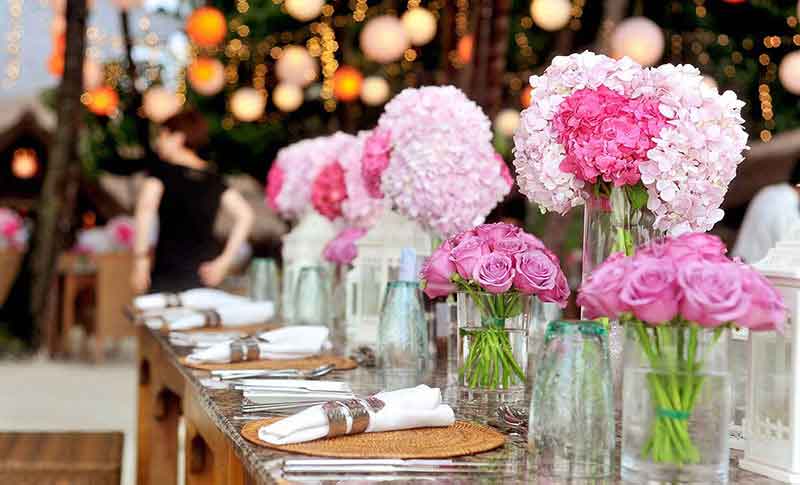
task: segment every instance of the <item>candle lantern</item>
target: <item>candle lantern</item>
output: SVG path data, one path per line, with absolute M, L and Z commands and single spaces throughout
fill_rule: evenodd
M 281 307 L 284 320 L 288 322 L 293 320 L 294 312 L 294 291 L 296 282 L 302 268 L 323 264 L 321 256 L 325 245 L 337 235 L 333 224 L 326 218 L 311 210 L 306 213 L 295 227 L 283 237 L 282 257 L 283 261 L 283 273 Z
M 756 267 L 782 293 L 788 312 L 783 335 L 773 332 L 750 332 L 748 348 L 748 384 L 747 407 L 745 419 L 745 447 L 744 456 L 740 463 L 740 467 L 787 483 L 800 483 L 800 355 L 793 349 L 800 340 L 800 326 L 793 324 L 800 316 L 800 231 L 796 230 L 790 240 L 780 241 Z
M 387 209 L 382 217 L 366 235 L 356 242 L 357 256 L 347 277 L 346 296 L 347 304 L 346 313 L 348 346 L 352 349 L 364 345 L 374 347 L 377 340 L 377 331 L 384 294 L 389 281 L 396 280 L 399 269 L 401 249 L 408 247 L 414 248 L 419 262 L 431 254 L 432 242 L 430 235 L 415 222 Z

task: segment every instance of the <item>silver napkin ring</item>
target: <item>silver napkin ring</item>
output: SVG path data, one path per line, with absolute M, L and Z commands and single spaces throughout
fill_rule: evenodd
M 200 310 L 200 312 L 203 316 L 205 320 L 205 326 L 215 328 L 221 326 L 222 323 L 220 314 L 214 310 Z
M 357 399 L 352 399 L 340 402 L 349 410 L 352 422 L 350 431 L 346 434 L 359 434 L 365 432 L 370 423 L 370 415 L 364 403 Z
M 322 407 L 329 424 L 329 431 L 326 437 L 330 438 L 338 436 L 364 433 L 369 426 L 371 418 L 369 411 L 377 412 L 385 406 L 384 402 L 374 396 L 364 399 L 353 399 L 342 401 L 332 401 L 324 404 Z M 348 414 L 352 423 L 348 432 L 347 419 Z
M 371 395 L 364 400 L 367 406 L 375 413 L 376 413 L 385 407 L 385 403 L 374 395 Z
M 248 339 L 244 340 L 234 341 L 230 343 L 230 361 L 233 362 L 249 361 L 254 360 L 259 360 L 260 356 L 260 350 L 258 342 L 252 339 Z
M 340 402 L 335 401 L 324 403 L 322 409 L 327 419 L 329 426 L 329 431 L 326 437 L 330 438 L 345 435 L 347 434 L 347 417 L 344 411 L 344 408 L 340 406 Z

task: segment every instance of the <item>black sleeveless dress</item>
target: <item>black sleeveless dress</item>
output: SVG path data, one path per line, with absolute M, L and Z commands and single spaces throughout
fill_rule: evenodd
M 204 286 L 198 274 L 199 265 L 218 257 L 225 246 L 214 237 L 213 230 L 215 220 L 221 204 L 221 198 L 227 188 L 221 177 L 216 173 L 158 161 L 150 168 L 150 175 L 161 181 L 164 188 L 158 211 L 159 225 L 159 235 L 151 277 L 151 292 L 177 292 Z

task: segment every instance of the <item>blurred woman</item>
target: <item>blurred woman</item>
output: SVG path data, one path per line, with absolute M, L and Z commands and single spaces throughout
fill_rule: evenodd
M 136 235 L 134 254 L 136 259 L 132 276 L 132 286 L 136 292 L 177 292 L 202 286 L 215 287 L 221 283 L 230 270 L 237 254 L 246 241 L 254 221 L 253 210 L 239 193 L 227 187 L 210 162 L 200 156 L 210 143 L 208 126 L 201 114 L 190 110 L 173 116 L 163 124 L 155 144 L 158 159 L 154 163 L 139 195 L 135 211 Z M 235 223 L 225 245 L 214 239 L 213 228 L 219 209 L 227 211 L 234 216 Z M 153 262 L 148 247 L 149 236 L 157 223 L 159 235 Z

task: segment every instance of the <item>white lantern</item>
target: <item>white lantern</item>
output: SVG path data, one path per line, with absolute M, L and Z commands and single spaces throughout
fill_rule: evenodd
M 436 36 L 437 24 L 436 19 L 432 12 L 424 8 L 416 7 L 408 10 L 404 13 L 401 19 L 404 27 L 410 39 L 411 44 L 417 46 L 421 46 L 430 42 Z
M 306 86 L 315 80 L 318 74 L 317 64 L 305 47 L 294 45 L 284 47 L 280 58 L 276 61 L 275 70 L 277 78 L 281 81 L 302 86 Z
M 303 22 L 309 21 L 319 16 L 325 3 L 325 0 L 286 0 L 284 3 L 286 10 L 293 18 Z
M 155 86 L 148 89 L 143 96 L 143 110 L 146 116 L 155 123 L 161 123 L 178 112 L 181 106 L 180 101 L 175 93 L 168 90 L 161 86 Z
M 619 58 L 626 56 L 644 66 L 651 66 L 655 64 L 661 59 L 664 49 L 664 34 L 655 22 L 645 17 L 630 17 L 620 22 L 613 32 L 610 40 L 612 57 Z
M 781 61 L 779 68 L 779 80 L 786 90 L 791 93 L 800 95 L 800 50 L 787 54 Z
M 747 408 L 745 418 L 745 447 L 744 456 L 739 463 L 741 468 L 784 482 L 800 483 L 800 354 L 797 350 L 797 345 L 800 340 L 800 240 L 800 231 L 796 229 L 790 239 L 779 242 L 756 267 L 777 289 L 783 296 L 788 312 L 784 336 L 774 332 L 750 332 L 748 359 L 748 385 Z
M 250 122 L 255 121 L 261 117 L 264 112 L 266 104 L 266 95 L 256 89 L 248 87 L 243 87 L 234 92 L 230 100 L 230 108 L 233 115 L 239 120 L 245 122 Z
M 548 31 L 556 31 L 565 27 L 571 18 L 571 12 L 572 6 L 570 0 L 533 0 L 530 7 L 530 11 L 532 19 L 542 29 Z
M 282 315 L 286 322 L 292 321 L 294 314 L 294 288 L 302 268 L 311 266 L 315 266 L 323 264 L 321 255 L 327 243 L 336 236 L 336 231 L 332 223 L 326 218 L 322 216 L 315 211 L 311 210 L 301 217 L 298 224 L 290 232 L 283 236 L 282 254 L 283 264 L 282 297 L 281 301 Z
M 388 81 L 382 77 L 374 76 L 370 76 L 365 78 L 362 85 L 361 98 L 364 103 L 371 106 L 377 106 L 386 102 L 390 95 L 390 87 Z
M 365 236 L 356 242 L 357 256 L 353 263 L 353 268 L 347 276 L 346 299 L 347 344 L 352 349 L 364 345 L 374 347 L 377 341 L 377 331 L 384 294 L 389 281 L 396 279 L 399 268 L 401 250 L 407 247 L 414 248 L 420 260 L 431 254 L 432 242 L 431 236 L 415 222 L 392 211 L 386 210 L 381 218 Z
M 368 21 L 360 34 L 360 46 L 366 57 L 379 63 L 387 63 L 399 60 L 410 46 L 410 41 L 401 21 L 397 17 L 389 15 L 382 15 Z
M 502 135 L 510 138 L 518 128 L 520 121 L 520 112 L 514 109 L 505 109 L 500 111 L 494 121 L 495 130 Z
M 280 110 L 284 112 L 292 112 L 298 109 L 301 105 L 303 101 L 303 91 L 299 86 L 287 83 L 279 83 L 274 89 L 272 95 L 273 104 Z

